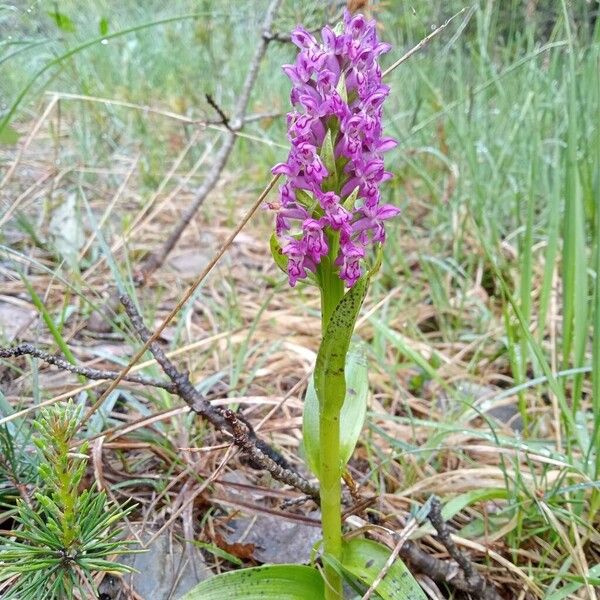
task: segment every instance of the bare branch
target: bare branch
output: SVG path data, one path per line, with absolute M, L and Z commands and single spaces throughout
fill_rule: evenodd
M 228 120 L 227 129 L 224 133 L 224 139 L 221 147 L 216 155 L 211 169 L 189 207 L 160 249 L 150 255 L 141 267 L 138 282 L 142 283 L 157 269 L 162 265 L 204 201 L 217 184 L 219 180 L 235 144 L 237 131 L 243 126 L 251 93 L 256 81 L 257 75 L 268 46 L 270 33 L 275 15 L 281 3 L 281 0 L 272 0 L 267 10 L 263 24 L 263 34 L 259 41 L 232 117 Z
M 493 586 L 488 584 L 485 578 L 479 573 L 466 555 L 458 549 L 453 539 L 449 528 L 442 515 L 440 499 L 434 497 L 431 501 L 431 506 L 429 514 L 429 519 L 438 534 L 437 537 L 446 549 L 453 560 L 459 565 L 465 576 L 465 582 L 467 586 L 464 590 L 468 592 L 475 598 L 482 600 L 501 600 L 501 598 L 495 590 Z
M 228 129 L 230 129 L 229 119 L 223 110 L 220 106 L 211 95 L 207 93 L 205 96 L 207 102 L 217 113 L 221 119 L 220 123 L 221 123 Z
M 253 466 L 266 470 L 277 480 L 294 487 L 318 500 L 319 494 L 318 488 L 291 469 L 283 458 L 265 442 L 257 437 L 251 426 L 230 410 L 212 406 L 192 385 L 187 374 L 180 372 L 168 358 L 145 325 L 132 300 L 127 295 L 122 295 L 120 299 L 129 317 L 136 332 L 144 343 L 148 345 L 150 351 L 167 376 L 175 385 L 177 395 L 184 400 L 194 412 L 205 418 L 220 431 L 228 431 L 233 437 L 233 441 L 251 460 Z
M 284 467 L 280 460 L 274 459 L 271 453 L 272 449 L 264 441 L 257 438 L 252 430 L 244 427 L 239 419 L 229 408 L 224 411 L 225 418 L 229 421 L 234 437 L 234 443 L 245 452 L 256 466 L 260 466 L 269 472 L 274 478 L 302 491 L 307 495 L 311 496 L 314 500 L 319 501 L 319 491 L 317 487 L 311 484 L 297 473 L 288 467 Z
M 29 355 L 39 359 L 62 370 L 83 376 L 91 380 L 114 380 L 120 375 L 120 371 L 103 370 L 87 367 L 74 365 L 62 357 L 43 351 L 28 343 L 24 343 L 17 346 L 5 348 L 0 348 L 0 358 L 9 358 Z M 170 381 L 162 381 L 157 379 L 135 375 L 128 375 L 120 379 L 126 381 L 163 389 L 174 394 L 176 390 L 175 384 Z
M 278 32 L 264 32 L 263 35 L 263 39 L 268 43 L 274 42 L 279 43 L 292 43 L 291 34 L 285 34 Z

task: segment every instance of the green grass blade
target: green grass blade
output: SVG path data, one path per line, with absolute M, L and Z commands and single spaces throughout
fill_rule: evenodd
M 585 217 L 578 163 L 578 107 L 576 85 L 575 47 L 571 32 L 566 4 L 563 0 L 563 15 L 570 49 L 569 58 L 567 109 L 567 140 L 565 186 L 565 219 L 564 223 L 562 272 L 563 278 L 563 327 L 562 360 L 563 368 L 567 368 L 571 359 L 574 367 L 581 367 L 584 360 L 588 326 L 587 311 L 588 296 L 587 289 L 587 269 L 585 223 Z M 583 380 L 581 376 L 576 376 L 573 382 L 572 403 L 574 415 L 578 410 L 581 399 Z
M 594 288 L 594 301 L 592 327 L 592 409 L 594 417 L 594 422 L 588 454 L 588 460 L 595 454 L 595 460 L 593 469 L 594 479 L 598 480 L 600 476 L 600 339 L 600 207 L 596 201 L 594 213 L 594 226 L 593 230 L 594 248 L 593 264 L 595 273 Z M 595 150 L 596 173 L 595 192 L 596 198 L 600 200 L 600 131 L 598 127 L 596 131 Z M 600 71 L 596 71 L 596 78 L 598 99 L 597 106 L 597 122 L 600 123 Z M 596 489 L 593 494 L 592 507 L 592 516 L 600 507 L 600 493 Z M 596 65 L 600 60 L 600 52 L 596 52 Z
M 57 345 L 67 360 L 72 364 L 76 364 L 76 360 L 67 343 L 61 333 L 54 320 L 48 311 L 43 301 L 37 293 L 26 276 L 22 273 L 21 278 L 31 298 L 32 302 L 42 317 L 51 334 Z
M 60 64 L 67 59 L 88 48 L 101 43 L 105 40 L 113 39 L 146 29 L 166 24 L 185 20 L 202 18 L 208 13 L 193 13 L 152 21 L 131 27 L 106 35 L 96 37 L 77 46 L 48 62 L 33 75 L 17 96 L 6 114 L 0 121 L 0 134 L 9 123 L 16 111 L 19 105 L 38 79 L 51 68 Z

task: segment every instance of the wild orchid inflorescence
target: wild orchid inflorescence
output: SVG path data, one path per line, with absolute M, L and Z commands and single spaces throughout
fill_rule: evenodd
M 295 110 L 287 114 L 288 134 L 291 148 L 286 162 L 275 166 L 271 172 L 286 176 L 286 182 L 280 187 L 280 202 L 270 207 L 277 210 L 275 231 L 286 259 L 290 286 L 316 272 L 324 256 L 329 256 L 340 278 L 351 288 L 363 273 L 362 263 L 369 246 L 385 241 L 384 221 L 398 214 L 399 209 L 391 205 L 381 204 L 379 186 L 392 175 L 384 170 L 383 153 L 395 147 L 397 141 L 382 134 L 382 107 L 390 88 L 383 84 L 378 58 L 390 49 L 390 45 L 379 41 L 375 23 L 358 14 L 354 16 L 346 12 L 342 23 L 335 29 L 327 26 L 322 29 L 320 44 L 311 33 L 299 26 L 292 34 L 292 40 L 300 49 L 294 64 L 282 67 L 294 86 L 290 97 Z

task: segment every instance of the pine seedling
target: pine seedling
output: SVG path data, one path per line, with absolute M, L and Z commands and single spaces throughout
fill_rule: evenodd
M 20 499 L 17 503 L 13 529 L 6 534 L 0 546 L 0 593 L 4 599 L 32 600 L 41 598 L 50 599 L 73 599 L 76 591 L 83 597 L 97 597 L 93 581 L 93 574 L 104 571 L 125 572 L 130 568 L 108 560 L 112 555 L 128 553 L 127 542 L 119 539 L 121 531 L 118 524 L 134 507 L 122 508 L 108 502 L 107 496 L 94 486 L 82 490 L 82 482 L 86 472 L 88 444 L 84 442 L 77 450 L 72 448 L 81 414 L 80 408 L 69 403 L 43 410 L 35 425 L 37 433 L 33 440 L 41 455 L 38 469 L 40 489 L 33 494 L 30 504 Z

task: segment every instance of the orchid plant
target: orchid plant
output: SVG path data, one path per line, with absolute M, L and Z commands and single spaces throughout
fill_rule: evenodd
M 391 89 L 383 83 L 378 58 L 390 50 L 390 45 L 379 41 L 374 21 L 346 12 L 342 21 L 336 28 L 323 27 L 320 40 L 301 26 L 295 29 L 290 37 L 299 50 L 295 62 L 282 68 L 292 83 L 291 99 L 292 109 L 287 116 L 287 132 L 290 148 L 286 162 L 274 166 L 272 172 L 285 178 L 277 201 L 267 206 L 275 212 L 275 232 L 271 239 L 271 250 L 276 263 L 286 273 L 291 287 L 301 284 L 314 285 L 320 290 L 322 333 L 314 374 L 305 398 L 303 436 L 308 465 L 320 482 L 320 504 L 323 536 L 322 553 L 324 577 L 314 568 L 297 565 L 269 566 L 238 571 L 207 581 L 186 596 L 186 600 L 235 596 L 235 589 L 245 589 L 240 598 L 250 598 L 255 590 L 265 595 L 255 597 L 339 600 L 344 597 L 343 579 L 358 589 L 372 583 L 390 555 L 386 548 L 363 539 L 342 540 L 341 480 L 365 419 L 368 390 L 366 358 L 360 345 L 352 343 L 355 324 L 372 277 L 378 269 L 385 240 L 385 222 L 398 214 L 399 208 L 381 202 L 380 186 L 392 176 L 384 167 L 383 154 L 396 146 L 396 140 L 384 136 L 382 124 L 383 105 Z M 397 562 L 375 592 L 382 598 L 417 599 L 426 597 L 402 563 Z

